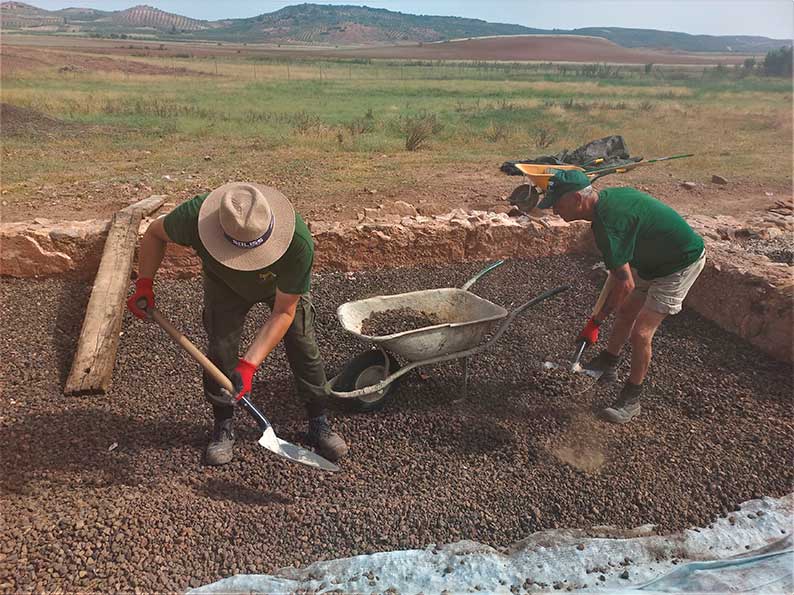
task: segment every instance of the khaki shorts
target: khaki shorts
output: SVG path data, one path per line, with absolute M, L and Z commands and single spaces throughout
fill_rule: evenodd
M 645 280 L 639 277 L 636 269 L 632 269 L 635 283 L 635 291 L 646 294 L 647 296 L 643 307 L 662 314 L 674 315 L 681 311 L 683 302 L 690 289 L 702 271 L 705 265 L 705 249 L 699 259 L 687 267 L 669 275 L 651 280 Z

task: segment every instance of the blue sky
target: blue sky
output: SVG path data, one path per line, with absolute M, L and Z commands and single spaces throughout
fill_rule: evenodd
M 426 14 L 477 18 L 493 22 L 513 23 L 532 27 L 568 29 L 593 26 L 613 26 L 654 29 L 713 35 L 756 35 L 789 40 L 794 36 L 794 2 L 790 0 L 488 0 L 374 0 L 366 2 L 351 0 L 324 0 L 315 3 L 363 5 L 414 14 Z M 209 0 L 27 0 L 30 4 L 50 10 L 74 6 L 88 7 L 106 10 L 117 10 L 144 3 L 189 17 L 209 20 L 246 17 L 274 11 L 302 1 L 285 2 L 280 0 L 238 0 L 222 2 Z

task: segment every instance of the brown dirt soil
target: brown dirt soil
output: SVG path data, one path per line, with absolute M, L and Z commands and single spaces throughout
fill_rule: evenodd
M 50 219 L 73 220 L 110 217 L 115 211 L 152 194 L 167 194 L 169 204 L 177 204 L 197 194 L 211 190 L 218 181 L 238 176 L 278 187 L 295 205 L 298 211 L 309 221 L 355 220 L 365 207 L 374 208 L 389 201 L 402 200 L 414 205 L 424 215 L 442 214 L 456 208 L 468 210 L 509 210 L 508 196 L 524 179 L 519 176 L 507 176 L 498 170 L 498 161 L 462 168 L 452 166 L 445 168 L 417 161 L 405 166 L 410 173 L 410 181 L 390 187 L 361 187 L 352 192 L 347 187 L 335 188 L 322 176 L 295 175 L 275 177 L 271 171 L 219 171 L 216 165 L 204 162 L 201 155 L 196 155 L 194 171 L 174 174 L 175 182 L 164 182 L 156 164 L 141 167 L 156 172 L 150 180 L 135 182 L 100 176 L 89 182 L 78 179 L 59 186 L 26 182 L 12 188 L 4 187 L 2 192 L 8 199 L 3 201 L 3 220 L 8 222 L 30 220 L 44 216 Z M 791 187 L 740 179 L 733 180 L 726 186 L 710 184 L 710 172 L 687 180 L 697 180 L 696 189 L 689 190 L 681 186 L 683 179 L 669 177 L 661 171 L 648 183 L 636 183 L 647 178 L 635 172 L 605 178 L 596 184 L 599 189 L 622 185 L 635 185 L 686 214 L 731 215 L 735 216 L 764 210 L 782 198 L 791 195 Z M 343 167 L 330 157 L 316 166 L 331 171 Z M 296 157 L 287 149 L 273 158 L 286 163 Z M 72 151 L 76 169 L 83 157 L 79 152 Z M 131 154 L 124 158 L 144 161 L 147 157 Z M 7 152 L 3 156 L 5 160 L 16 158 Z M 46 195 L 47 205 L 41 204 Z
M 3 44 L 0 48 L 0 60 L 2 60 L 2 75 L 6 76 L 23 71 L 47 69 L 63 69 L 65 75 L 74 70 L 85 71 L 122 72 L 132 74 L 141 74 L 179 76 L 185 75 L 198 76 L 203 74 L 196 71 L 183 68 L 172 68 L 154 65 L 132 60 L 126 60 L 88 55 L 74 51 L 57 51 L 49 49 L 10 46 Z
M 514 36 L 472 39 L 410 46 L 377 47 L 339 51 L 325 51 L 325 55 L 385 58 L 447 60 L 502 60 L 617 63 L 632 64 L 710 64 L 723 63 L 728 64 L 741 63 L 745 57 L 702 54 L 678 53 L 655 50 L 625 48 L 605 39 L 579 36 Z
M 665 321 L 658 333 L 640 416 L 628 426 L 615 426 L 596 418 L 596 411 L 614 399 L 619 387 L 590 387 L 589 379 L 539 368 L 542 360 L 565 361 L 571 357 L 575 338 L 599 289 L 590 276 L 593 259 L 557 257 L 509 262 L 474 285 L 476 293 L 510 309 L 550 287 L 568 283 L 574 288 L 520 315 L 492 349 L 471 359 L 468 399 L 460 401 L 461 362 L 424 367 L 406 377 L 382 412 L 356 415 L 335 413 L 332 423 L 352 446 L 339 474 L 320 473 L 269 455 L 256 442 L 259 436 L 251 420 L 238 411 L 236 459 L 224 468 L 206 468 L 200 463 L 210 419 L 197 366 L 157 327 L 126 315 L 111 392 L 105 397 L 66 397 L 62 395 L 91 285 L 60 280 L 6 281 L 0 285 L 0 385 L 3 389 L 0 419 L 1 592 L 177 592 L 236 573 L 262 573 L 318 560 L 470 539 L 504 547 L 542 529 L 607 525 L 628 528 L 652 523 L 662 532 L 707 524 L 750 498 L 792 492 L 794 441 L 791 425 L 792 368 L 771 359 L 688 310 Z M 313 286 L 319 345 L 329 371 L 335 371 L 366 346 L 341 329 L 334 312 L 340 303 L 371 295 L 459 285 L 482 264 L 316 275 Z M 305 426 L 283 350 L 279 347 L 258 372 L 252 396 L 284 439 L 299 443 Z M 184 332 L 202 346 L 201 280 L 157 282 L 158 307 Z M 604 458 L 603 464 L 570 450 L 585 433 Z M 246 346 L 267 314 L 257 306 L 249 318 L 242 342 Z M 622 380 L 629 373 L 625 361 L 619 371 Z
M 604 62 L 632 64 L 677 64 L 681 65 L 726 64 L 741 64 L 747 56 L 710 53 L 691 53 L 662 50 L 624 48 L 606 39 L 578 36 L 525 36 L 482 38 L 425 44 L 380 45 L 342 49 L 327 47 L 295 47 L 271 45 L 246 45 L 225 43 L 221 46 L 209 43 L 182 43 L 99 40 L 80 38 L 13 36 L 13 44 L 57 48 L 76 48 L 85 53 L 156 56 L 160 57 L 188 53 L 197 57 L 233 55 L 240 56 L 265 55 L 288 57 L 357 57 L 434 60 L 497 60 L 579 62 L 585 63 Z
M 23 108 L 5 103 L 0 103 L 0 128 L 4 136 L 27 135 L 54 135 L 79 129 L 79 126 L 64 122 L 35 110 Z

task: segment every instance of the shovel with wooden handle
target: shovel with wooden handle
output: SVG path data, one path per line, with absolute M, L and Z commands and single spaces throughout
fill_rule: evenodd
M 239 399 L 240 405 L 252 416 L 264 433 L 259 440 L 260 445 L 272 452 L 291 461 L 328 471 L 338 471 L 339 467 L 321 456 L 307 449 L 278 438 L 271 424 L 249 399 L 244 396 Z M 155 308 L 147 310 L 155 322 L 168 333 L 170 337 L 206 370 L 221 387 L 227 390 L 230 394 L 234 394 L 234 388 L 230 379 L 214 364 L 185 336 L 175 327 Z M 146 308 L 145 299 L 139 306 L 142 310 Z
M 584 368 L 581 363 L 582 356 L 588 344 L 586 341 L 582 340 L 578 342 L 576 351 L 573 359 L 569 367 L 552 362 L 547 361 L 542 363 L 542 368 L 547 369 L 557 369 L 567 367 L 570 372 L 583 374 L 597 378 L 601 375 L 601 372 L 595 372 Z M 601 309 L 609 294 L 614 284 L 614 277 L 610 272 L 602 288 L 596 303 L 590 315 L 595 316 L 600 313 Z

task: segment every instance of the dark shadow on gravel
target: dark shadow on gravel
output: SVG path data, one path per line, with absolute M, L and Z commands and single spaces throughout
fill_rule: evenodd
M 92 289 L 92 284 L 86 281 L 64 280 L 57 307 L 56 320 L 56 333 L 54 339 L 54 345 L 56 353 L 56 364 L 59 376 L 59 385 L 64 386 L 69 374 L 80 334 L 86 309 Z
M 214 479 L 207 481 L 196 491 L 214 500 L 223 501 L 231 501 L 240 504 L 255 506 L 262 506 L 275 504 L 282 505 L 287 505 L 294 504 L 294 500 L 274 492 L 261 492 L 235 482 Z
M 146 476 L 142 477 L 137 471 L 136 457 L 144 451 L 169 450 L 188 445 L 204 444 L 206 440 L 206 426 L 200 423 L 194 424 L 166 419 L 138 419 L 95 408 L 54 412 L 50 415 L 30 415 L 5 428 L 0 439 L 0 450 L 8 454 L 0 462 L 3 489 L 14 492 L 23 492 L 29 482 L 43 478 L 49 482 L 71 484 L 78 480 L 81 485 L 107 486 L 116 484 L 133 485 L 156 479 L 157 471 L 140 464 Z M 159 472 L 164 473 L 164 467 L 159 467 Z

